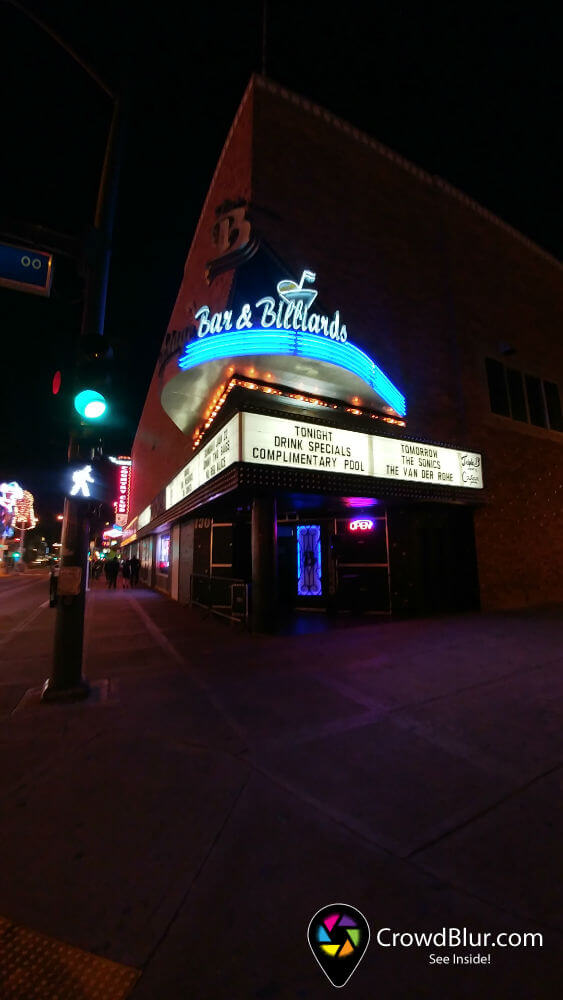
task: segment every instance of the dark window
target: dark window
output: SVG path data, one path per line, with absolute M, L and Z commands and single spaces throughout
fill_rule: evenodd
M 552 430 L 563 431 L 563 418 L 558 387 L 555 383 L 544 381 L 544 388 L 549 420 L 549 425 Z
M 520 372 L 512 369 L 506 369 L 506 371 L 512 418 L 516 420 L 527 422 L 528 419 L 527 414 L 525 397 L 522 376 Z
M 504 366 L 499 362 L 490 358 L 486 358 L 486 366 L 491 412 L 505 416 L 510 416 L 509 403 Z
M 531 423 L 537 426 L 546 427 L 546 417 L 543 397 L 540 379 L 533 376 L 526 375 L 525 378 L 527 397 Z
M 221 524 L 213 526 L 212 543 L 212 564 L 214 568 L 217 565 L 225 567 L 232 566 L 232 560 L 233 538 L 232 524 Z

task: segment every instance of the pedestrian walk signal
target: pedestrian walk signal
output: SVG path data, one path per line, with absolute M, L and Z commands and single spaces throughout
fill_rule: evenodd
M 91 464 L 72 472 L 72 487 L 70 491 L 70 496 L 81 495 L 85 497 L 90 497 L 89 484 L 93 484 L 96 480 L 91 476 L 92 468 Z
M 64 474 L 64 491 L 67 496 L 82 501 L 91 501 L 104 504 L 108 507 L 108 517 L 114 515 L 112 506 L 116 488 L 116 468 L 106 457 L 93 458 L 90 462 L 74 463 L 66 466 Z

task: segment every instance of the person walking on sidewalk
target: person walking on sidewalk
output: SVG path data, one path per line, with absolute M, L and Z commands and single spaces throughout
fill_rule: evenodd
M 119 573 L 119 562 L 116 551 L 114 549 L 109 551 L 106 558 L 106 567 L 105 565 L 107 583 L 108 589 L 116 589 L 117 577 Z
M 122 563 L 121 570 L 122 568 L 122 588 L 127 589 L 130 584 L 131 569 L 130 564 L 131 563 L 130 559 L 125 559 Z
M 120 568 L 119 561 L 116 557 L 110 561 L 110 574 L 109 589 L 116 589 L 117 578 L 118 578 Z
M 140 562 L 137 556 L 135 555 L 130 558 L 130 576 L 131 588 L 138 586 L 139 580 Z

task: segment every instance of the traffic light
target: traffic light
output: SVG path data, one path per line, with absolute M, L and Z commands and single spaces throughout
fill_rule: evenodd
M 110 415 L 110 401 L 113 360 L 113 350 L 107 339 L 102 336 L 87 336 L 80 338 L 78 346 L 78 356 L 75 370 L 73 404 L 75 414 L 79 415 L 82 426 L 104 424 Z
M 98 420 L 105 416 L 108 410 L 108 404 L 104 395 L 97 391 L 92 389 L 87 389 L 79 392 L 74 398 L 74 407 L 81 417 L 87 420 Z

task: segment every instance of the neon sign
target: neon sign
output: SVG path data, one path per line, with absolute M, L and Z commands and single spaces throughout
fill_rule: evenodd
M 353 520 L 349 522 L 349 530 L 353 532 L 361 532 L 370 531 L 374 529 L 374 520 L 367 518 L 359 518 Z
M 158 567 L 161 572 L 168 572 L 170 561 L 170 535 L 161 535 L 159 541 L 159 546 Z
M 119 466 L 118 483 L 118 498 L 114 502 L 114 506 L 116 513 L 116 525 L 123 528 L 128 523 L 129 515 L 130 486 L 131 482 L 131 462 L 130 458 L 118 459 L 113 458 L 109 459 Z
M 25 527 L 34 528 L 38 520 L 34 512 L 34 497 L 29 491 L 23 490 L 22 496 L 15 501 L 13 515 L 15 525 L 20 521 L 20 527 Z
M 0 484 L 0 505 L 11 514 L 14 510 L 15 505 L 17 501 L 23 499 L 23 490 L 19 483 L 13 481 L 8 483 L 4 482 Z
M 34 497 L 29 491 L 23 490 L 19 483 L 12 481 L 0 483 L 0 529 L 3 537 L 13 537 L 14 527 L 20 530 L 34 527 L 39 521 L 34 512 Z
M 238 313 L 230 309 L 212 313 L 208 305 L 201 306 L 194 315 L 198 330 L 192 329 L 191 338 L 184 341 L 184 349 L 178 361 L 178 367 L 185 372 L 212 361 L 242 357 L 255 357 L 271 355 L 304 358 L 343 369 L 362 380 L 401 418 L 406 415 L 406 401 L 404 396 L 379 367 L 370 356 L 349 341 L 346 325 L 342 322 L 338 309 L 331 316 L 312 310 L 319 294 L 315 288 L 310 287 L 317 277 L 313 271 L 304 270 L 298 283 L 289 279 L 279 280 L 275 295 L 261 297 L 254 305 L 245 302 Z
M 267 331 L 263 329 L 250 329 L 244 333 L 234 331 L 219 333 L 210 338 L 186 344 L 185 351 L 178 361 L 178 367 L 185 372 L 209 361 L 246 356 L 275 355 L 294 355 L 326 362 L 346 370 L 356 375 L 369 385 L 400 416 L 406 415 L 406 401 L 403 395 L 368 355 L 350 342 L 338 343 L 322 339 L 314 334 L 277 329 Z
M 107 530 L 103 532 L 103 538 L 109 538 L 113 539 L 122 537 L 124 531 L 116 523 L 112 528 Z
M 297 529 L 297 592 L 299 596 L 320 596 L 322 591 L 321 540 L 321 529 L 319 525 L 300 525 Z
M 197 338 L 201 339 L 210 334 L 218 334 L 234 330 L 238 331 L 275 328 L 281 330 L 291 330 L 295 333 L 308 333 L 319 334 L 342 343 L 347 341 L 347 330 L 345 325 L 341 324 L 339 310 L 335 312 L 332 317 L 309 311 L 318 294 L 316 290 L 304 287 L 304 282 L 313 283 L 316 277 L 314 272 L 304 270 L 299 283 L 284 279 L 277 284 L 278 300 L 270 296 L 263 297 L 257 301 L 254 308 L 260 312 L 256 318 L 250 304 L 244 304 L 237 317 L 231 309 L 211 314 L 210 308 L 204 305 L 195 314 L 195 320 L 199 322 Z

